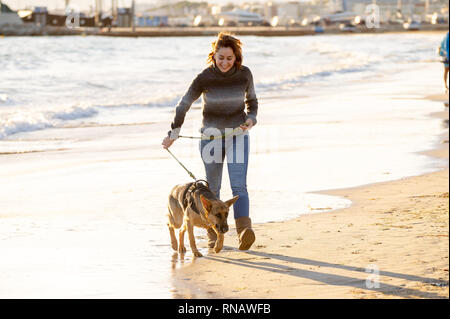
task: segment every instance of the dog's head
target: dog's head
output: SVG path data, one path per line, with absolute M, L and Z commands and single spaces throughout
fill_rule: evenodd
M 229 209 L 237 200 L 240 196 L 235 196 L 231 199 L 224 202 L 218 199 L 213 200 L 209 199 L 202 195 L 200 195 L 201 202 L 203 206 L 205 213 L 205 217 L 212 223 L 213 223 L 217 230 L 222 233 L 226 233 L 228 231 L 227 216 L 228 218 Z

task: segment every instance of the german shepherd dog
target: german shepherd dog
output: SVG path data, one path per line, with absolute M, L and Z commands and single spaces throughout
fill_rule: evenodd
M 217 254 L 223 247 L 224 235 L 228 230 L 227 218 L 230 206 L 234 204 L 239 197 L 238 195 L 229 200 L 224 202 L 217 198 L 209 188 L 208 183 L 202 179 L 191 183 L 176 185 L 172 190 L 169 196 L 168 205 L 168 226 L 171 239 L 172 248 L 180 253 L 185 253 L 186 249 L 184 245 L 184 235 L 187 229 L 191 249 L 195 257 L 201 257 L 202 255 L 198 250 L 196 246 L 194 234 L 194 226 L 205 228 L 207 229 L 212 228 L 217 235 L 217 239 L 213 249 Z M 179 246 L 173 229 L 177 229 L 181 228 L 179 232 Z

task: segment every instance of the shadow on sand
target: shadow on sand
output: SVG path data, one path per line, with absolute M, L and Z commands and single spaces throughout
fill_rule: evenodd
M 252 261 L 241 258 L 234 258 L 224 257 L 212 254 L 203 257 L 213 261 L 225 263 L 277 273 L 313 280 L 327 285 L 336 286 L 345 286 L 362 289 L 369 291 L 382 293 L 387 295 L 403 297 L 434 298 L 444 298 L 435 293 L 406 288 L 385 283 L 383 283 L 381 279 L 379 288 L 368 288 L 365 279 L 356 278 L 328 273 L 295 268 L 277 263 L 277 261 L 281 261 L 299 265 L 325 267 L 357 272 L 364 273 L 366 278 L 370 275 L 366 268 L 357 267 L 312 260 L 308 259 L 269 253 L 252 251 L 247 251 L 246 254 L 259 257 L 264 259 L 268 259 L 273 261 Z M 379 276 L 390 277 L 437 286 L 447 286 L 449 281 L 444 281 L 433 278 L 429 278 L 380 270 Z M 228 250 L 234 250 L 230 247 L 223 247 Z

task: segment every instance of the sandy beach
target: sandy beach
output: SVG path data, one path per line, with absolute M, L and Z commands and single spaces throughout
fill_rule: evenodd
M 449 168 L 437 172 L 354 188 L 325 191 L 321 193 L 344 197 L 353 201 L 351 207 L 327 213 L 309 214 L 289 221 L 255 225 L 257 240 L 249 251 L 243 252 L 236 249 L 235 233 L 229 236 L 226 249 L 219 254 L 211 253 L 204 258 L 194 260 L 190 265 L 178 270 L 176 278 L 181 294 L 188 298 L 203 296 L 222 298 L 449 298 L 449 240 Z M 426 153 L 428 155 L 448 159 L 448 134 L 441 137 L 442 143 L 439 147 Z M 447 95 L 434 95 L 426 98 L 436 101 L 449 100 Z M 448 110 L 433 115 L 441 118 L 448 125 Z

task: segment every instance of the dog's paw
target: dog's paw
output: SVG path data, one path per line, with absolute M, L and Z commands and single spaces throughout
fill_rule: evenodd
M 214 246 L 214 249 L 215 253 L 218 253 L 222 250 L 223 246 L 216 246 L 218 245 Z
M 186 248 L 184 246 L 180 246 L 178 249 L 178 251 L 181 255 L 182 254 L 186 253 Z
M 203 255 L 198 251 L 194 251 L 193 253 L 195 257 L 203 257 Z
M 215 242 L 208 242 L 208 247 L 210 248 L 214 248 L 215 246 Z
M 177 251 L 178 250 L 178 246 L 177 242 L 173 242 L 171 245 L 174 251 Z

